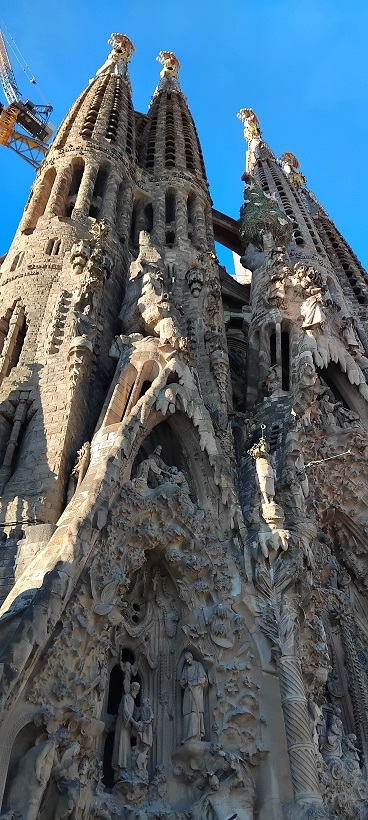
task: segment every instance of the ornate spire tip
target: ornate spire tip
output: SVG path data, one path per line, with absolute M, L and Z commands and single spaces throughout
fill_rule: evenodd
M 258 118 L 252 109 L 248 108 L 242 108 L 236 116 L 244 123 L 244 137 L 248 142 L 253 139 L 261 137 L 261 131 L 259 126 L 259 122 Z
M 181 64 L 173 52 L 165 51 L 161 51 L 156 59 L 164 66 L 160 74 L 161 77 L 171 76 L 177 78 L 179 69 L 181 68 Z
M 112 46 L 116 56 L 121 58 L 127 63 L 129 62 L 135 50 L 134 46 L 130 39 L 124 34 L 112 33 L 109 40 L 108 39 L 108 44 Z

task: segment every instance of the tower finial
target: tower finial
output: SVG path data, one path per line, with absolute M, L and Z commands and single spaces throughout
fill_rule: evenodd
M 121 59 L 127 64 L 128 64 L 135 50 L 134 46 L 130 39 L 124 34 L 116 33 L 112 33 L 109 40 L 108 39 L 108 44 L 112 46 L 114 51 L 114 56 L 115 56 Z
M 176 78 L 178 78 L 178 72 L 181 67 L 181 65 L 179 61 L 173 52 L 167 51 L 160 51 L 159 56 L 155 59 L 163 65 L 163 69 L 160 73 L 160 77 L 162 78 L 169 76 Z
M 242 108 L 236 116 L 244 123 L 244 136 L 247 142 L 253 139 L 257 138 L 261 138 L 262 134 L 261 130 L 259 126 L 259 122 L 258 118 L 252 109 L 248 108 Z
M 304 187 L 306 183 L 306 179 L 302 173 L 298 169 L 300 168 L 300 164 L 298 160 L 293 153 L 289 152 L 284 152 L 281 156 L 279 160 L 284 172 L 288 179 L 290 183 L 294 185 L 299 188 Z

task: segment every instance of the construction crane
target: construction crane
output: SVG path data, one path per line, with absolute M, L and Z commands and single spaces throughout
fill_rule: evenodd
M 4 106 L 0 102 L 0 144 L 12 149 L 35 168 L 39 167 L 48 150 L 47 144 L 54 130 L 48 122 L 53 109 L 51 105 L 38 105 L 33 103 L 23 95 L 19 91 L 6 46 L 3 33 L 0 29 L 0 80 L 8 105 Z M 30 76 L 30 82 L 35 85 L 35 79 Z

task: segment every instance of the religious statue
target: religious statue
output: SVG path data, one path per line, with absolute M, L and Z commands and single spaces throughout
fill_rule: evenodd
M 342 722 L 340 716 L 341 712 L 339 708 L 335 708 L 335 712 L 327 716 L 324 726 L 321 731 L 320 736 L 320 751 L 323 757 L 326 762 L 341 758 L 343 753 L 342 744 L 344 734 Z
M 259 488 L 262 500 L 262 504 L 270 504 L 273 502 L 275 494 L 275 473 L 271 463 L 265 438 L 262 436 L 259 442 L 252 447 L 249 451 L 250 454 L 256 462 L 256 470 Z
M 131 683 L 129 693 L 124 692 L 119 706 L 115 732 L 112 760 L 112 767 L 116 770 L 118 779 L 121 772 L 131 769 L 131 738 L 133 733 L 137 735 L 142 730 L 143 726 L 136 718 L 136 710 L 135 701 L 140 689 L 140 684 L 134 681 Z
M 154 714 L 150 702 L 148 698 L 143 698 L 140 710 L 140 722 L 142 727 L 138 734 L 138 744 L 137 767 L 140 771 L 147 771 L 147 761 L 149 752 L 153 744 L 153 726 Z
M 59 738 L 57 733 L 38 742 L 21 757 L 16 774 L 13 778 L 6 801 L 6 807 L 13 811 L 15 817 L 19 816 L 24 820 L 37 820 L 41 802 L 50 778 L 52 770 L 57 760 L 57 746 Z
M 184 727 L 182 744 L 189 740 L 201 740 L 205 734 L 204 721 L 204 691 L 208 685 L 208 680 L 207 675 L 203 666 L 199 661 L 195 661 L 191 652 L 186 652 L 180 678 L 180 684 L 184 691 L 183 704 L 183 719 Z

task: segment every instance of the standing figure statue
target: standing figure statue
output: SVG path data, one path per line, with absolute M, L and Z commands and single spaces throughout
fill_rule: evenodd
M 117 773 L 117 780 L 121 772 L 131 769 L 131 738 L 133 734 L 137 735 L 142 729 L 142 724 L 136 718 L 136 713 L 135 700 L 140 690 L 140 686 L 138 682 L 132 681 L 129 693 L 124 692 L 119 706 L 115 732 L 112 760 L 112 766 Z
M 256 471 L 259 488 L 263 505 L 271 504 L 273 502 L 275 494 L 275 473 L 271 463 L 270 456 L 268 453 L 267 443 L 263 435 L 259 442 L 252 447 L 249 451 L 250 454 L 255 461 Z
M 147 763 L 149 752 L 153 744 L 153 726 L 154 714 L 150 702 L 148 698 L 144 698 L 140 710 L 140 723 L 142 724 L 142 728 L 139 733 L 137 767 L 141 771 L 147 771 Z
M 208 680 L 207 675 L 203 666 L 199 661 L 195 661 L 191 652 L 186 652 L 180 678 L 180 685 L 184 689 L 183 704 L 183 721 L 184 727 L 182 744 L 189 740 L 201 740 L 205 734 L 204 721 L 204 691 L 208 685 Z

